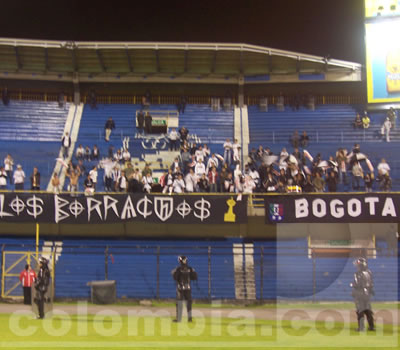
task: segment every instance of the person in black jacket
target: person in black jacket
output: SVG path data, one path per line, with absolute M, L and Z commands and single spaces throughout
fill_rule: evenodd
M 2 91 L 2 101 L 5 106 L 8 106 L 10 101 L 9 92 L 8 94 L 8 89 L 6 86 Z
M 50 283 L 50 272 L 48 266 L 48 260 L 42 256 L 39 261 L 40 267 L 35 284 L 36 293 L 36 297 L 33 301 L 37 304 L 39 313 L 38 318 L 43 319 L 45 315 L 44 314 L 44 305 L 47 301 L 46 294 L 48 290 Z
M 69 149 L 71 145 L 71 138 L 68 132 L 66 132 L 62 139 L 61 143 L 62 147 L 62 156 L 65 158 L 69 157 L 68 156 Z
M 146 112 L 145 119 L 144 117 L 145 129 L 146 133 L 148 134 L 152 133 L 152 117 L 149 112 Z
M 372 309 L 370 299 L 374 294 L 374 285 L 373 281 L 372 272 L 368 269 L 367 260 L 364 258 L 359 258 L 353 262 L 356 267 L 357 267 L 357 271 L 354 275 L 354 280 L 350 285 L 352 288 L 352 294 L 356 306 L 356 310 L 358 323 L 358 327 L 357 331 L 364 331 L 364 314 L 367 318 L 368 324 L 369 326 L 368 331 L 375 331 L 374 322 Z
M 173 322 L 181 322 L 182 316 L 183 306 L 183 302 L 186 301 L 186 304 L 188 316 L 188 322 L 192 322 L 192 304 L 191 285 L 191 281 L 197 280 L 197 272 L 193 268 L 188 265 L 188 258 L 182 255 L 177 258 L 181 266 L 176 267 L 172 272 L 173 279 L 176 281 L 176 318 Z
M 136 116 L 137 122 L 137 130 L 138 128 L 140 132 L 143 132 L 145 119 L 145 116 L 142 110 L 140 110 L 137 114 L 137 118 Z
M 109 141 L 112 130 L 115 129 L 115 124 L 112 118 L 113 117 L 109 117 L 105 124 L 105 139 L 107 142 Z
M 40 190 L 40 174 L 37 167 L 35 167 L 34 166 L 32 175 L 30 176 L 31 184 L 31 190 Z
M 327 177 L 326 181 L 328 188 L 328 192 L 336 192 L 337 190 L 337 177 L 335 172 L 333 171 L 331 171 Z

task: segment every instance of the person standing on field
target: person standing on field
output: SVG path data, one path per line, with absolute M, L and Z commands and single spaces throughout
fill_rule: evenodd
M 36 275 L 35 271 L 31 268 L 29 264 L 26 264 L 24 270 L 20 273 L 19 280 L 21 281 L 23 288 L 24 300 L 24 304 L 27 305 L 31 305 L 31 290 L 32 286 L 36 279 Z
M 192 304 L 191 285 L 191 281 L 197 280 L 197 272 L 193 268 L 188 265 L 188 258 L 182 255 L 178 257 L 179 266 L 175 268 L 172 272 L 172 276 L 176 283 L 176 318 L 173 322 L 181 322 L 183 309 L 183 304 L 186 300 L 186 304 L 188 316 L 188 322 L 192 322 Z

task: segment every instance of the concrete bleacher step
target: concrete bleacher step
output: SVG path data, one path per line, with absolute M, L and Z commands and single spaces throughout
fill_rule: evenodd
M 8 106 L 0 105 L 0 150 L 0 158 L 4 159 L 7 153 L 11 154 L 14 160 L 15 164 L 21 164 L 28 178 L 32 172 L 34 166 L 38 167 L 41 177 L 41 188 L 44 189 L 50 178 L 57 158 L 70 104 L 67 104 L 64 108 L 60 108 L 57 102 L 19 101 L 12 100 Z M 13 186 L 9 186 L 8 189 L 13 189 Z

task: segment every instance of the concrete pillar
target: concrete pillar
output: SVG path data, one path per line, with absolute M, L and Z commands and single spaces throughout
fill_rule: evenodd
M 245 103 L 244 98 L 244 77 L 242 74 L 239 78 L 238 96 L 238 107 L 242 108 L 243 107 Z

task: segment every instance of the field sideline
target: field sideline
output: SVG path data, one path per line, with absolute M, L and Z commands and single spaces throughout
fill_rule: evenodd
M 194 305 L 194 322 L 188 324 L 185 317 L 182 323 L 172 323 L 175 312 L 174 304 L 168 303 L 155 303 L 147 308 L 133 303 L 110 305 L 95 305 L 85 302 L 77 303 L 55 303 L 52 317 L 44 320 L 36 320 L 28 307 L 21 304 L 0 304 L 0 349 L 68 348 L 79 349 L 101 348 L 108 349 L 201 349 L 278 348 L 282 349 L 289 348 L 317 349 L 334 348 L 350 349 L 365 348 L 393 349 L 399 347 L 399 316 L 397 303 L 381 303 L 373 304 L 377 321 L 377 332 L 365 332 L 361 334 L 355 331 L 356 321 L 352 303 L 302 304 L 283 304 L 242 307 L 231 305 Z

